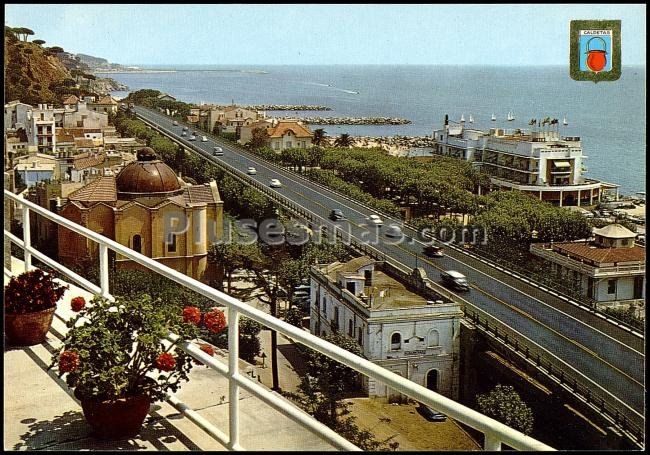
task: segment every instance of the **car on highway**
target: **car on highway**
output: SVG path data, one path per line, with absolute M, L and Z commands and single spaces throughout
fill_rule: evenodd
M 383 224 L 383 222 L 379 216 L 375 214 L 371 214 L 373 215 L 369 215 L 366 219 L 368 222 L 377 226 L 382 226 Z
M 446 421 L 447 417 L 445 414 L 440 413 L 433 410 L 427 406 L 421 403 L 419 403 L 417 410 L 419 413 L 429 421 L 438 422 Z
M 185 137 L 187 136 L 187 132 L 186 131 L 182 131 L 181 136 Z
M 178 121 L 173 121 L 173 125 L 176 126 L 178 126 Z
M 250 175 L 256 175 L 257 173 L 257 171 L 255 167 L 250 166 L 250 167 L 247 168 L 247 174 Z
M 195 135 L 191 135 L 193 136 L 190 136 L 188 140 L 191 141 L 196 141 L 196 139 L 197 139 Z
M 202 136 L 201 139 L 202 142 L 207 142 L 208 140 L 206 136 Z
M 465 276 L 459 272 L 452 270 L 447 271 L 442 271 L 440 274 L 443 284 L 456 290 L 463 291 L 469 291 L 469 284 Z
M 346 218 L 341 209 L 334 209 L 330 211 L 329 217 L 331 220 L 336 221 L 345 220 Z
M 271 179 L 269 184 L 271 188 L 278 188 L 282 187 L 282 185 L 279 179 Z
M 221 147 L 215 146 L 213 150 L 213 156 L 223 156 L 224 153 L 222 148 Z
M 442 247 L 432 245 L 428 245 L 423 248 L 423 254 L 428 257 L 444 257 L 443 248 L 440 248 Z
M 392 224 L 394 225 L 389 225 L 385 233 L 386 236 L 395 238 L 404 236 L 403 235 L 403 233 L 401 229 L 398 225 Z
M 183 131 L 188 131 L 188 127 L 186 126 L 184 126 L 183 129 Z

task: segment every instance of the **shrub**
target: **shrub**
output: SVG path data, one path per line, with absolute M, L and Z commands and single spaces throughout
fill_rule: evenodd
M 5 312 L 11 314 L 23 314 L 43 311 L 55 307 L 58 301 L 63 295 L 68 286 L 56 283 L 53 276 L 37 269 L 11 278 L 9 283 L 5 288 Z

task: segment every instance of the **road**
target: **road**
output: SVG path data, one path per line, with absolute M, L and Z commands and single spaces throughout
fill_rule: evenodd
M 367 216 L 373 212 L 365 207 L 319 185 L 303 178 L 292 172 L 270 164 L 249 153 L 210 136 L 207 142 L 196 141 L 190 142 L 181 136 L 182 126 L 174 126 L 170 118 L 137 106 L 136 111 L 139 116 L 153 123 L 189 147 L 194 146 L 203 151 L 207 159 L 222 162 L 245 173 L 249 166 L 256 167 L 257 174 L 248 177 L 265 185 L 273 178 L 278 178 L 284 186 L 273 191 L 325 219 L 333 208 L 342 209 L 348 220 L 337 223 L 358 239 L 365 240 L 394 260 L 411 268 L 418 266 L 423 268 L 432 280 L 439 281 L 439 270 L 456 270 L 465 274 L 473 289 L 461 296 L 475 306 L 539 345 L 564 363 L 568 373 L 572 369 L 571 375 L 579 378 L 583 376 L 592 382 L 594 395 L 604 397 L 608 394 L 622 404 L 621 408 L 626 415 L 635 414 L 638 422 L 644 411 L 644 358 L 643 343 L 623 333 L 613 335 L 596 327 L 585 314 L 570 314 L 552 303 L 556 297 L 530 292 L 523 286 L 504 279 L 492 268 L 480 267 L 458 254 L 430 260 L 421 256 L 423 242 L 416 238 L 418 234 L 405 229 L 408 241 L 399 243 L 385 236 L 386 225 L 390 223 L 401 224 L 398 220 L 385 220 L 382 228 L 368 227 Z M 212 151 L 215 145 L 222 146 L 224 156 L 212 157 Z

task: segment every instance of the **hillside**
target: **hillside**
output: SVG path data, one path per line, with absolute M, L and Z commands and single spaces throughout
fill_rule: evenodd
M 109 78 L 99 78 L 89 73 L 90 67 L 79 56 L 66 52 L 59 47 L 44 47 L 45 42 L 41 40 L 26 41 L 27 36 L 14 33 L 16 29 L 5 26 L 4 54 L 5 80 L 5 101 L 17 100 L 30 104 L 46 103 L 51 104 L 59 104 L 63 96 L 70 94 L 80 95 L 86 93 L 105 94 L 114 90 L 127 90 L 127 87 Z

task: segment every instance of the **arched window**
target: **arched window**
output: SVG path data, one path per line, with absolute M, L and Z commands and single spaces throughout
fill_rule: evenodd
M 436 330 L 430 330 L 428 336 L 428 347 L 434 347 L 439 346 L 439 332 Z
M 439 375 L 438 370 L 433 369 L 428 372 L 427 371 L 426 380 L 426 388 L 435 392 L 439 391 L 438 390 L 439 382 Z
M 401 349 L 401 334 L 398 332 L 396 332 L 391 335 L 391 350 L 397 350 Z
M 141 253 L 142 245 L 142 240 L 140 235 L 137 234 L 133 236 L 132 243 L 132 249 L 139 253 Z

